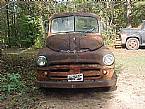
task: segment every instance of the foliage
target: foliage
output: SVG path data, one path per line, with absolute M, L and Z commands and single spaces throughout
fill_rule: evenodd
M 11 51 L 11 49 L 10 49 L 3 51 L 3 54 L 0 60 L 0 97 L 0 101 L 5 108 L 8 109 L 28 109 L 33 107 L 36 101 L 36 103 L 37 103 L 39 99 L 35 96 L 40 95 L 40 92 L 34 84 L 35 76 L 35 70 L 36 66 L 35 63 L 35 59 L 37 52 L 37 50 L 31 49 L 24 50 L 20 49 L 15 50 L 15 49 Z
M 113 46 L 114 42 L 114 40 L 116 37 L 116 31 L 114 31 L 115 29 L 114 30 L 112 26 L 111 28 L 107 29 L 106 31 L 102 32 L 102 35 L 104 40 L 104 44 L 107 46 Z
M 35 74 L 35 69 L 34 71 L 35 65 L 35 55 L 33 53 L 36 53 L 34 52 L 32 53 L 15 54 L 6 54 L 2 56 L 1 60 L 1 64 L 0 83 L 1 81 L 0 88 L 0 96 L 1 94 L 0 100 L 2 100 L 8 96 L 9 95 L 21 94 L 26 93 L 29 91 L 33 90 L 35 88 L 33 84 L 34 84 Z
M 12 27 L 15 25 L 11 25 L 10 27 L 11 29 L 20 28 L 17 31 L 18 36 L 16 38 L 12 33 L 12 37 L 11 35 L 10 40 L 8 44 L 12 46 L 25 47 L 31 47 L 33 44 L 34 46 L 35 40 L 36 39 L 39 37 L 39 40 L 41 35 L 42 35 L 41 28 L 42 28 L 40 24 L 39 23 L 39 18 L 37 17 L 33 17 L 29 15 L 21 15 L 20 18 L 17 19 L 17 24 L 19 24 L 15 26 L 17 27 Z
M 103 1 L 97 2 L 99 1 L 85 0 L 76 0 L 72 1 L 56 2 L 52 0 L 51 1 L 45 2 L 35 1 L 37 2 L 16 2 L 10 3 L 8 11 L 4 10 L 6 9 L 1 10 L 0 16 L 1 15 L 5 17 L 0 17 L 0 22 L 2 26 L 0 29 L 1 29 L 0 36 L 0 40 L 10 46 L 26 47 L 30 47 L 33 46 L 37 48 L 38 48 L 42 47 L 44 40 L 45 36 L 45 32 L 43 24 L 43 21 L 48 20 L 48 17 L 55 13 L 68 12 L 89 12 L 94 13 L 100 16 L 101 20 L 106 23 L 108 30 L 111 28 L 115 30 L 112 31 L 116 31 L 123 27 L 126 27 L 128 22 L 127 19 L 127 1 Z M 132 2 L 132 11 L 131 16 L 132 26 L 136 26 L 143 20 L 145 15 L 144 14 L 145 9 L 144 6 L 145 2 L 143 0 L 142 2 L 138 1 L 136 2 Z
M 132 19 L 132 26 L 135 27 L 139 26 L 139 24 L 143 21 L 141 20 L 145 20 L 145 12 L 144 14 L 145 10 L 145 2 L 141 3 L 143 2 L 139 3 L 135 3 L 134 5 L 134 8 L 132 10 L 132 15 L 131 13 Z
M 113 22 L 114 25 L 116 26 L 117 30 L 122 27 L 126 27 L 127 26 L 127 22 L 126 11 L 127 11 L 126 6 L 124 3 L 117 3 L 119 4 L 115 4 L 114 9 Z
M 34 33 L 36 32 L 34 31 L 36 31 L 34 27 L 35 27 L 34 22 L 34 18 L 33 18 L 30 16 L 22 15 L 17 21 L 18 25 L 19 24 L 17 28 L 19 28 L 18 32 L 19 36 L 14 38 L 14 36 L 11 36 L 10 39 L 10 45 L 13 46 L 18 46 L 22 47 L 20 46 L 25 47 L 23 46 L 29 47 L 33 41 L 34 37 L 36 37 Z M 14 29 L 16 28 L 12 27 L 15 25 L 11 25 L 11 28 Z
M 1 42 L 6 44 L 10 47 L 26 47 L 26 48 L 30 47 L 36 43 L 37 47 L 41 47 L 42 45 L 42 41 L 40 44 L 41 39 L 43 35 L 43 30 L 42 20 L 41 16 L 39 16 L 35 15 L 35 3 L 33 3 L 30 5 L 27 3 L 21 4 L 15 3 L 15 5 L 12 1 L 12 3 L 9 3 L 9 9 L 7 10 L 1 10 L 2 13 L 0 15 L 4 16 L 5 17 L 0 17 L 0 19 L 2 26 L 0 29 L 1 29 L 0 38 Z M 40 39 L 40 41 L 35 40 L 37 39 Z
M 99 1 L 85 0 L 74 0 L 74 1 L 54 2 L 56 1 L 40 2 L 39 1 L 33 2 L 24 2 L 10 3 L 9 7 L 9 11 L 4 10 L 3 9 L 1 15 L 5 16 L 0 18 L 1 23 L 4 28 L 0 28 L 2 32 L 0 34 L 2 38 L 1 40 L 3 41 L 10 46 L 26 47 L 30 47 L 33 46 L 37 48 L 38 48 L 42 47 L 44 40 L 45 36 L 44 31 L 43 21 L 48 20 L 48 17 L 55 13 L 68 12 L 89 12 L 94 13 L 100 16 L 101 20 L 106 23 L 108 30 L 112 27 L 116 26 L 113 31 L 119 30 L 119 28 L 126 27 L 128 22 L 127 21 L 127 2 L 125 1 L 103 1 L 97 2 Z M 132 12 L 131 16 L 132 20 L 132 25 L 135 26 L 139 24 L 144 17 L 144 2 L 142 3 L 139 2 L 135 3 L 133 1 L 132 8 Z M 7 15 L 8 12 L 8 17 Z M 9 26 L 8 24 L 9 21 Z
M 5 76 L 1 74 L 0 77 L 1 84 L 0 87 L 0 91 L 5 93 L 9 93 L 9 94 L 13 92 L 23 92 L 24 86 L 24 85 L 21 80 L 21 77 L 19 73 L 9 73 L 6 75 Z
M 37 28 L 38 32 L 38 34 L 37 34 L 35 39 L 34 40 L 34 47 L 37 48 L 42 48 L 44 41 L 43 39 L 45 38 L 44 34 L 45 34 L 44 30 L 45 31 L 43 27 L 42 16 L 41 18 L 37 17 L 36 20 L 37 20 L 36 23 L 37 27 L 34 28 Z

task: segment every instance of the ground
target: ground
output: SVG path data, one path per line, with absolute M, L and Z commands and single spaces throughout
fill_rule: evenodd
M 117 89 L 114 91 L 104 92 L 103 90 L 85 89 L 50 89 L 52 90 L 47 89 L 41 90 L 37 90 L 38 92 L 33 95 L 32 93 L 30 97 L 35 98 L 34 103 L 32 99 L 31 100 L 32 102 L 26 105 L 24 108 L 33 109 L 144 109 L 145 105 L 145 85 L 144 87 L 145 79 L 145 66 L 144 68 L 145 62 L 145 49 L 135 50 L 137 51 L 132 51 L 124 49 L 112 49 L 116 59 L 116 69 L 118 77 L 117 85 Z M 22 103 L 21 100 L 17 101 Z

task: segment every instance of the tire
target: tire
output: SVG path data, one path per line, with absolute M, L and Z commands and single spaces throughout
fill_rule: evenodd
M 139 47 L 139 40 L 136 38 L 129 38 L 128 40 L 127 38 L 126 44 L 126 48 L 129 50 L 137 50 Z

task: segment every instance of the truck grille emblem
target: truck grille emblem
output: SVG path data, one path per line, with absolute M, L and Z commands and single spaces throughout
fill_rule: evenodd
M 75 41 L 76 39 L 74 36 L 73 40 Z

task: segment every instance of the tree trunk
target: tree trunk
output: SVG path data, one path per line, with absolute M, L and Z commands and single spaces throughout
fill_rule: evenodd
M 131 4 L 131 0 L 127 0 L 126 3 L 127 1 L 127 26 L 130 27 L 131 27 L 131 8 L 132 8 Z
M 10 28 L 9 15 L 9 5 L 6 5 L 6 9 L 7 19 L 7 31 L 8 43 L 10 43 Z

